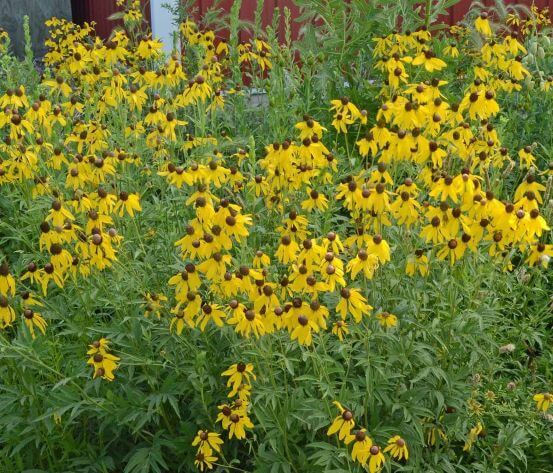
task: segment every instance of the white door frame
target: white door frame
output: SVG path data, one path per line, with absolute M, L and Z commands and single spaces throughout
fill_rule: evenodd
M 162 40 L 164 45 L 164 51 L 169 54 L 170 54 L 173 48 L 173 36 L 174 32 L 178 32 L 178 25 L 174 24 L 174 20 L 172 14 L 168 9 L 163 7 L 164 4 L 168 4 L 176 6 L 178 5 L 178 0 L 150 0 L 151 23 L 152 33 L 154 38 L 158 38 Z

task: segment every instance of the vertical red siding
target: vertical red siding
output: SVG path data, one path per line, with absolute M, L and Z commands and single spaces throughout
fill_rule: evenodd
M 97 35 L 103 38 L 108 38 L 114 26 L 122 24 L 122 21 L 114 21 L 108 20 L 109 16 L 120 10 L 116 5 L 116 0 L 71 0 L 71 4 L 73 16 L 73 21 L 80 24 L 93 21 L 96 22 L 95 30 Z M 151 22 L 150 7 L 150 0 L 141 0 L 142 8 L 146 21 Z
M 450 8 L 449 24 L 453 24 L 463 19 L 470 8 L 472 1 L 468 0 L 462 0 Z M 550 17 L 553 19 L 553 0 L 528 0 L 524 1 L 508 0 L 504 0 L 505 3 L 510 4 L 521 4 L 529 7 L 534 4 L 541 9 L 549 6 Z M 493 0 L 485 0 L 481 2 L 488 6 L 493 6 L 494 2 Z
M 115 4 L 115 0 L 72 0 L 73 15 L 76 22 L 95 21 L 97 34 L 102 37 L 108 37 L 113 27 L 117 22 L 106 20 L 110 15 L 118 10 Z M 290 8 L 293 20 L 299 16 L 299 8 L 295 5 L 293 0 L 259 0 L 263 2 L 262 22 L 264 26 L 272 23 L 275 8 L 279 7 L 282 20 L 284 19 L 284 7 Z M 443 19 L 451 24 L 461 20 L 470 8 L 472 1 L 468 0 L 462 0 L 449 9 L 449 15 Z M 240 19 L 253 21 L 257 0 L 242 0 Z M 530 5 L 534 2 L 539 8 L 549 7 L 553 19 L 553 0 L 529 0 L 523 1 L 505 0 L 509 3 Z M 200 16 L 214 4 L 214 0 L 196 0 L 197 9 Z M 219 3 L 219 7 L 228 12 L 233 4 L 233 0 L 223 0 Z M 292 21 L 292 33 L 293 39 L 297 38 L 301 24 Z M 149 0 L 142 0 L 146 18 L 149 22 L 150 16 Z M 282 21 L 278 33 L 279 39 L 284 41 L 284 26 Z M 246 41 L 249 37 L 249 32 L 241 32 L 240 41 Z M 483 3 L 492 6 L 493 0 L 484 0 Z
M 291 27 L 292 39 L 296 39 L 299 35 L 300 25 L 295 19 L 298 18 L 300 11 L 299 7 L 295 4 L 293 0 L 278 0 L 278 5 L 281 16 L 281 21 L 279 34 L 279 38 L 282 42 L 284 41 L 285 29 L 284 20 L 285 18 L 284 13 L 284 9 L 287 8 L 291 11 Z
M 291 16 L 292 22 L 291 27 L 293 40 L 298 37 L 300 26 L 298 22 L 294 21 L 299 15 L 299 7 L 296 6 L 293 0 L 264 0 L 261 18 L 263 27 L 272 25 L 275 13 L 277 7 L 280 16 L 279 23 L 279 28 L 277 32 L 280 41 L 284 41 L 284 35 L 285 31 L 284 22 L 284 7 L 288 8 L 291 12 Z M 240 12 L 240 19 L 253 22 L 257 5 L 257 0 L 242 0 Z M 198 12 L 200 16 L 209 8 L 215 4 L 215 0 L 197 0 Z M 224 0 L 218 3 L 218 7 L 228 12 L 232 6 L 234 0 Z M 245 42 L 250 38 L 251 34 L 246 31 L 240 32 L 240 41 Z
M 449 23 L 450 25 L 454 24 L 462 19 L 468 11 L 472 2 L 469 0 L 462 0 L 450 8 L 450 14 Z

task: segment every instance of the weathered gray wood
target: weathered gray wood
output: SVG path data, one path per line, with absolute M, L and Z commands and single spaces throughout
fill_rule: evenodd
M 34 52 L 36 57 L 41 57 L 45 51 L 44 46 L 47 30 L 44 24 L 45 21 L 53 16 L 70 19 L 71 17 L 71 0 L 0 0 L 0 26 L 9 32 L 14 51 L 20 58 L 24 53 L 23 15 L 29 15 L 30 22 L 31 34 Z

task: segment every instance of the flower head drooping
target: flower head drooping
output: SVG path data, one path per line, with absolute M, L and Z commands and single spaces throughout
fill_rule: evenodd
M 41 314 L 28 307 L 23 310 L 24 321 L 33 339 L 36 337 L 35 332 L 35 327 L 44 335 L 46 331 L 47 324 Z
M 230 378 L 227 381 L 227 387 L 232 386 L 232 390 L 229 394 L 229 397 L 236 395 L 241 385 L 245 384 L 247 385 L 251 385 L 251 380 L 255 380 L 256 377 L 253 371 L 254 366 L 250 363 L 246 364 L 241 362 L 232 365 L 225 371 L 220 376 L 227 376 Z
M 378 319 L 381 326 L 385 328 L 391 328 L 396 326 L 397 324 L 397 316 L 388 312 L 384 311 L 377 315 L 377 319 Z
M 328 436 L 338 433 L 338 439 L 343 440 L 350 436 L 351 431 L 355 425 L 355 422 L 353 418 L 353 413 L 349 410 L 343 407 L 338 401 L 333 401 L 334 405 L 339 409 L 340 413 L 334 420 L 327 432 Z
M 192 446 L 198 446 L 198 451 L 208 451 L 213 450 L 217 452 L 221 452 L 221 445 L 223 444 L 223 440 L 221 439 L 219 434 L 215 432 L 210 432 L 206 430 L 200 430 L 197 434 L 192 443 Z
M 207 469 L 209 470 L 213 469 L 213 465 L 218 459 L 214 454 L 213 456 L 213 451 L 208 447 L 198 450 L 198 451 L 194 458 L 194 463 L 197 468 L 202 472 Z
M 370 447 L 369 451 L 368 468 L 370 473 L 374 473 L 379 472 L 385 462 L 385 458 L 379 446 L 374 444 Z
M 90 357 L 87 362 L 94 367 L 93 378 L 101 377 L 102 378 L 109 381 L 114 381 L 114 376 L 113 371 L 118 367 L 117 362 L 120 358 L 109 353 L 109 340 L 102 338 L 99 340 L 95 341 L 90 345 L 87 353 Z
M 336 308 L 336 310 L 341 316 L 344 321 L 349 313 L 352 315 L 356 323 L 360 323 L 362 319 L 363 315 L 368 315 L 373 307 L 366 303 L 366 299 L 363 297 L 358 289 L 342 288 L 340 292 L 341 299 Z
M 471 450 L 473 445 L 483 431 L 483 426 L 480 421 L 479 423 L 478 421 L 477 425 L 470 429 L 467 439 L 463 448 L 463 451 L 469 451 Z
M 543 412 L 547 412 L 547 411 L 553 402 L 553 394 L 545 392 L 546 393 L 539 393 L 533 396 L 533 400 L 537 403 L 536 404 L 537 409 L 542 411 Z
M 10 274 L 9 267 L 5 260 L 0 266 L 0 295 L 5 296 L 14 296 L 16 287 L 15 281 L 14 277 Z
M 366 463 L 370 456 L 370 449 L 374 443 L 368 434 L 367 435 L 366 429 L 362 428 L 355 433 L 352 437 L 350 441 L 353 440 L 353 448 L 351 454 L 352 460 L 356 461 L 362 465 L 366 464 Z
M 388 440 L 388 446 L 384 449 L 384 453 L 389 452 L 394 459 L 401 460 L 408 460 L 409 454 L 406 443 L 404 439 L 397 435 Z

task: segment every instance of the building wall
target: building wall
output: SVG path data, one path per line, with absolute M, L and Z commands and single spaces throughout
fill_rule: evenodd
M 33 48 L 36 56 L 40 57 L 45 53 L 44 42 L 47 31 L 44 22 L 53 16 L 70 19 L 71 17 L 71 4 L 70 0 L 0 0 L 0 26 L 9 32 L 13 48 L 18 56 L 24 55 L 24 43 L 23 20 L 24 15 L 29 15 Z
M 120 9 L 115 6 L 115 0 L 0 0 L 0 26 L 8 31 L 12 40 L 14 50 L 19 56 L 23 55 L 24 48 L 23 29 L 23 17 L 26 13 L 30 18 L 31 31 L 35 55 L 41 57 L 44 53 L 44 40 L 46 36 L 44 21 L 53 16 L 71 18 L 73 8 L 73 19 L 78 23 L 85 21 L 97 21 L 96 31 L 102 37 L 108 37 L 113 27 L 117 22 L 109 21 L 107 17 Z M 291 9 L 293 18 L 297 16 L 299 12 L 293 0 L 263 0 L 263 24 L 270 24 L 276 6 L 282 9 L 285 6 Z M 449 10 L 450 14 L 442 20 L 452 23 L 460 20 L 469 8 L 472 2 L 468 0 L 461 0 Z M 195 0 L 197 11 L 201 14 L 215 3 L 221 8 L 229 10 L 234 0 Z M 257 0 L 243 0 L 240 15 L 242 19 L 252 20 Z M 155 11 L 160 4 L 178 1 L 176 0 L 141 0 L 147 21 L 150 20 L 150 6 Z M 529 5 L 533 2 L 540 7 L 549 6 L 553 17 L 553 0 L 532 0 L 520 1 L 506 0 L 506 3 L 516 3 Z M 156 35 L 162 37 L 169 35 L 172 28 L 164 28 L 159 20 L 153 29 Z M 294 38 L 298 35 L 299 24 L 293 21 L 292 25 Z M 494 0 L 481 0 L 485 4 L 491 5 Z M 241 40 L 245 40 L 247 35 L 244 31 L 241 35 Z M 279 31 L 279 36 L 283 37 L 283 31 Z M 158 13 L 158 21 L 163 13 Z
M 122 25 L 122 20 L 109 20 L 108 18 L 115 13 L 121 11 L 121 8 L 116 5 L 116 0 L 70 0 L 73 16 L 73 21 L 78 24 L 94 21 L 96 34 L 104 39 L 109 37 L 114 27 Z M 144 17 L 147 22 L 151 22 L 150 13 L 150 0 L 141 0 L 141 4 Z M 174 0 L 168 0 L 167 3 L 170 3 Z M 154 3 L 156 0 L 152 0 Z
M 85 14 L 75 20 L 79 22 L 93 20 L 97 22 L 96 30 L 98 35 L 105 38 L 109 35 L 114 23 L 106 19 L 110 14 L 117 10 L 114 0 L 72 0 L 74 4 L 84 5 Z M 275 8 L 279 8 L 282 14 L 283 7 L 289 8 L 292 14 L 292 18 L 297 18 L 299 14 L 299 9 L 293 0 L 260 0 L 263 2 L 262 21 L 264 25 L 271 24 Z M 461 20 L 474 2 L 470 0 L 460 0 L 449 9 L 448 13 L 441 18 L 443 22 L 451 24 Z M 215 5 L 225 11 L 229 11 L 235 0 L 194 0 L 195 11 L 201 16 L 206 10 Z M 258 0 L 241 0 L 240 18 L 246 20 L 253 20 L 254 14 Z M 541 8 L 549 7 L 551 16 L 553 20 L 553 0 L 502 0 L 508 4 L 521 4 L 529 6 L 533 3 Z M 179 0 L 141 0 L 146 12 L 157 10 L 162 3 L 172 3 Z M 292 22 L 292 37 L 297 38 L 301 24 L 297 22 Z M 483 5 L 493 6 L 495 0 L 480 0 Z M 241 32 L 239 37 L 243 41 L 248 39 L 248 32 Z M 277 33 L 282 41 L 284 33 L 282 29 Z M 159 33 L 161 23 L 159 23 L 156 28 Z M 163 37 L 163 33 L 158 35 Z
M 178 7 L 178 0 L 150 0 L 151 12 L 151 23 L 150 21 L 153 36 L 162 40 L 164 45 L 164 52 L 171 53 L 173 46 L 173 37 L 174 33 L 178 33 L 178 25 L 174 24 L 174 19 L 169 9 L 165 8 L 166 5 L 171 5 L 174 7 Z
M 472 1 L 468 0 L 461 0 L 449 9 L 449 18 L 447 17 L 443 20 L 453 24 L 461 20 L 470 8 Z M 553 0 L 526 0 L 522 1 L 510 0 L 503 0 L 505 4 L 522 5 L 529 7 L 533 4 L 540 8 L 549 8 L 550 17 L 553 19 Z M 488 6 L 493 6 L 495 0 L 481 0 L 481 3 Z

